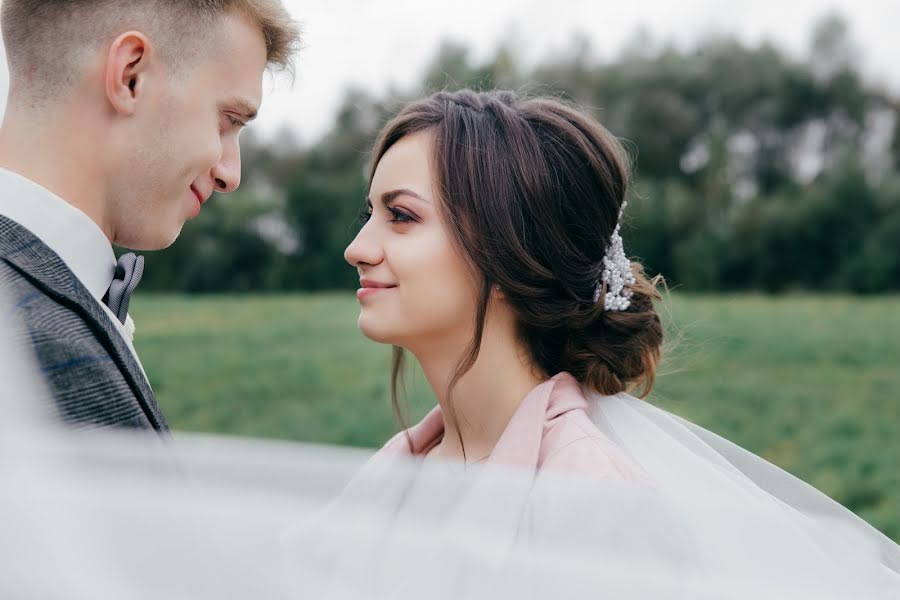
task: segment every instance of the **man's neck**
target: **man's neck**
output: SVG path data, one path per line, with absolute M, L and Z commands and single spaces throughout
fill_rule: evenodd
M 19 174 L 55 194 L 85 214 L 95 222 L 109 239 L 113 240 L 113 233 L 105 207 L 106 191 L 102 183 L 104 177 L 96 156 L 96 146 L 83 141 L 90 138 L 81 136 L 54 121 L 43 121 L 37 124 L 34 119 L 7 113 L 0 131 L 0 167 Z

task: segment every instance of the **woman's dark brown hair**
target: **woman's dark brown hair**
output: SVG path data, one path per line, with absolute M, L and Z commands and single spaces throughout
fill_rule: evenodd
M 498 286 L 517 318 L 519 338 L 539 370 L 548 377 L 565 370 L 588 388 L 606 395 L 641 387 L 641 397 L 651 392 L 664 334 L 655 306 L 659 277 L 649 282 L 639 264 L 632 262 L 635 283 L 629 308 L 620 312 L 604 311 L 603 288 L 599 303 L 593 300 L 602 269 L 602 261 L 626 196 L 631 169 L 621 143 L 596 121 L 557 100 L 545 98 L 526 99 L 507 91 L 478 92 L 464 91 L 441 92 L 408 105 L 384 127 L 375 146 L 371 176 L 384 153 L 402 137 L 425 130 L 433 133 L 432 168 L 436 174 L 441 216 L 457 248 L 480 278 L 473 339 L 461 359 L 449 388 L 475 363 L 479 352 L 492 286 Z M 400 416 L 397 388 L 402 369 L 402 350 L 395 348 L 391 390 L 395 412 Z M 623 228 L 626 249 L 628 232 Z

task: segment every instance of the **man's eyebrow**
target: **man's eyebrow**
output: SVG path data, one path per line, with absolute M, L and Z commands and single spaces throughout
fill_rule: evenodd
M 257 116 L 258 110 L 252 103 L 245 99 L 240 97 L 233 97 L 222 103 L 223 107 L 228 108 L 235 109 L 242 114 L 246 121 L 253 121 Z

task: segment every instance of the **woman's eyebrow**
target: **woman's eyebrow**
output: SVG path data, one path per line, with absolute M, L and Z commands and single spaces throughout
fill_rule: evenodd
M 383 193 L 381 197 L 383 204 L 387 205 L 401 195 L 407 195 L 429 203 L 430 201 L 417 193 L 407 188 L 400 188 L 402 189 L 397 189 Z
M 407 188 L 402 188 L 400 189 L 393 190 L 383 193 L 381 196 L 381 200 L 382 204 L 387 205 L 394 201 L 398 196 L 407 195 L 430 203 L 430 200 Z M 373 206 L 370 196 L 366 200 L 367 207 L 372 208 Z

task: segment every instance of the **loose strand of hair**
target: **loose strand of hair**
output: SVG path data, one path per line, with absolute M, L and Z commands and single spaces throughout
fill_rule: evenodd
M 470 370 L 477 360 L 482 342 L 490 295 L 491 285 L 487 278 L 482 278 L 475 320 L 475 331 L 471 340 L 456 368 L 447 388 L 447 399 L 446 404 L 457 432 L 457 436 L 463 453 L 463 459 L 465 462 L 466 456 L 464 444 L 454 404 L 452 400 L 453 390 L 463 376 Z
M 405 373 L 405 353 L 404 349 L 398 346 L 393 346 L 392 353 L 391 386 L 391 397 L 393 412 L 401 428 L 406 434 L 407 441 L 411 452 L 413 451 L 413 444 L 411 436 L 409 432 L 408 417 L 401 403 L 401 399 L 405 400 L 406 396 Z

